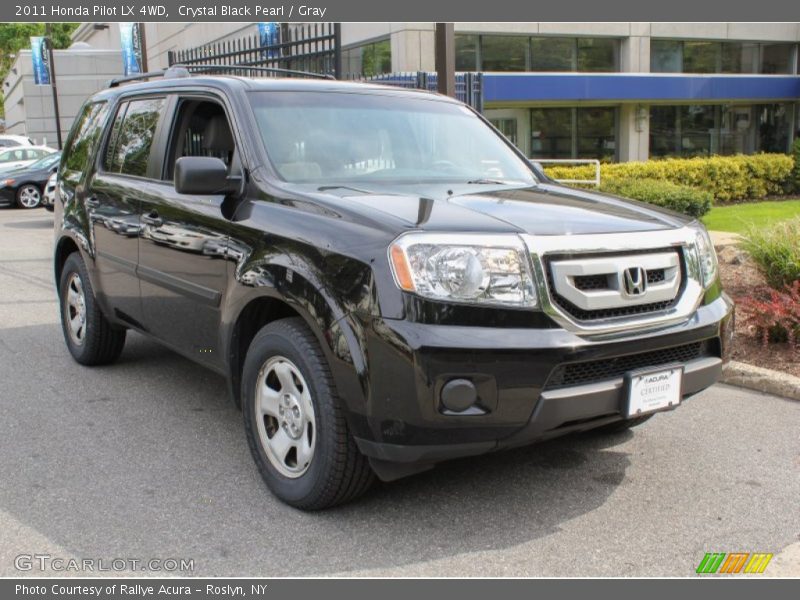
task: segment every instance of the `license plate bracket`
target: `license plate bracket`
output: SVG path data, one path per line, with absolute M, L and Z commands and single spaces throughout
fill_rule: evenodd
M 673 409 L 680 404 L 682 393 L 682 385 L 684 370 L 683 365 L 668 365 L 655 368 L 641 369 L 626 373 L 626 390 L 623 413 L 626 418 L 632 418 L 661 411 Z

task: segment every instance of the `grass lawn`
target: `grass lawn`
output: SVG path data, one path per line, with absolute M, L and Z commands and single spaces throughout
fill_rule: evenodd
M 740 233 L 744 231 L 751 225 L 760 227 L 800 215 L 800 199 L 781 201 L 769 201 L 714 207 L 702 220 L 709 230 L 733 232 Z

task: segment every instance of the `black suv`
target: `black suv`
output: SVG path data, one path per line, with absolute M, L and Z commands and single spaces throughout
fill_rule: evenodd
M 632 427 L 716 382 L 732 331 L 732 304 L 720 287 L 715 254 L 706 230 L 697 221 L 652 206 L 559 185 L 545 175 L 478 114 L 457 101 L 425 92 L 330 80 L 209 76 L 174 67 L 158 79 L 112 87 L 89 99 L 71 130 L 60 167 L 56 207 L 54 263 L 66 344 L 76 361 L 87 366 L 109 363 L 120 357 L 128 328 L 141 332 L 225 376 L 232 399 L 243 409 L 245 431 L 254 458 L 269 488 L 285 503 L 317 510 L 352 499 L 365 491 L 376 477 L 388 481 L 420 471 L 446 459 L 487 453 L 577 431 Z

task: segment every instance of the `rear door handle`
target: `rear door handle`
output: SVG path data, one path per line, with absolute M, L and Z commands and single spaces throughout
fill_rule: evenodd
M 146 224 L 157 227 L 163 225 L 163 219 L 160 218 L 157 212 L 153 210 L 146 214 L 142 216 L 142 221 Z
M 100 202 L 95 196 L 92 196 L 87 198 L 86 197 L 85 202 L 86 206 L 94 208 L 95 207 L 99 206 Z

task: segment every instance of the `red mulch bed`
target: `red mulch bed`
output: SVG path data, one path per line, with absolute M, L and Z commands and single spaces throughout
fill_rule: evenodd
M 784 372 L 800 377 L 800 351 L 796 352 L 787 344 L 770 344 L 765 348 L 754 330 L 744 322 L 741 313 L 737 313 L 735 333 L 731 359 L 745 363 Z M 732 246 L 726 246 L 718 252 L 721 277 L 724 289 L 735 300 L 751 295 L 754 288 L 767 284 L 754 263 L 746 253 Z

